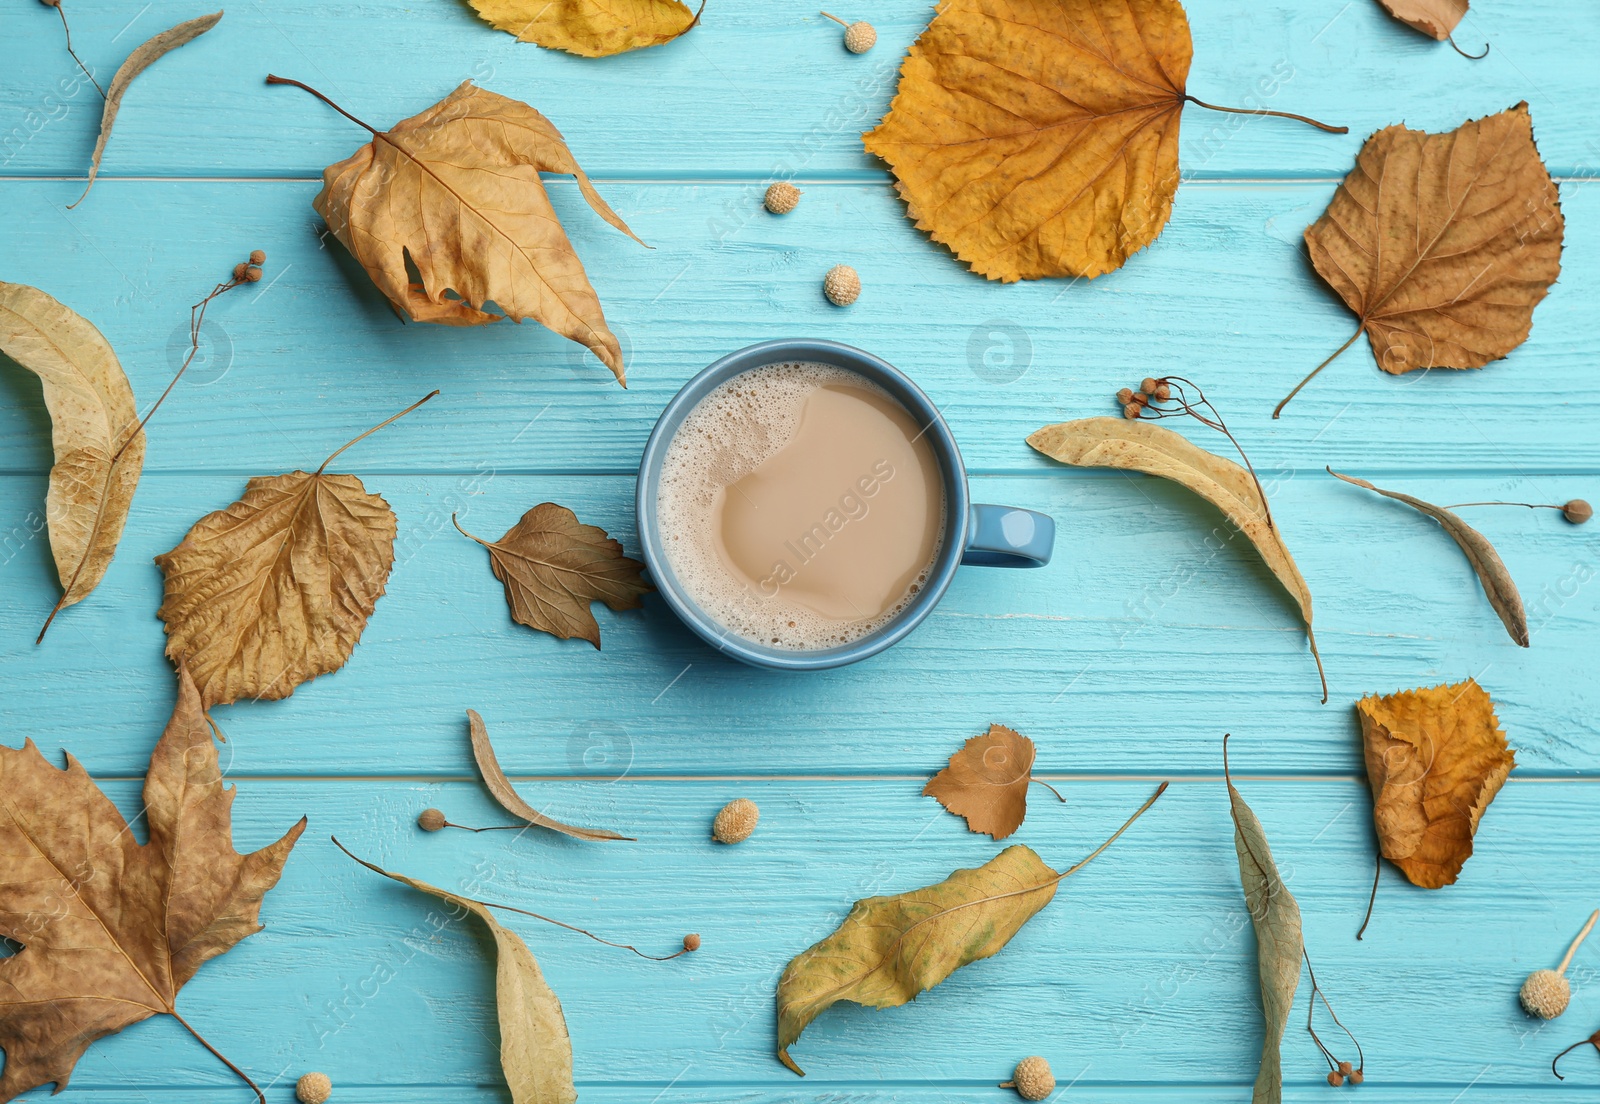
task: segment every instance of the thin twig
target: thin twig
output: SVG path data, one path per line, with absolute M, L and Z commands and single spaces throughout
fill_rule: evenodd
M 49 5 L 55 7 L 63 25 L 68 53 L 78 65 L 104 99 L 106 95 L 104 89 L 100 86 L 87 66 L 76 53 L 72 44 L 70 29 L 61 0 L 46 0 Z
M 1372 887 L 1369 897 L 1369 901 L 1363 921 L 1356 935 L 1358 941 L 1362 939 L 1371 917 L 1375 901 L 1375 897 L 1381 873 L 1381 867 L 1382 857 L 1380 851 L 1375 856 L 1375 869 Z
M 266 83 L 275 84 L 292 85 L 308 92 L 326 104 L 351 121 L 363 127 L 376 136 L 383 132 L 351 114 L 329 98 L 315 89 L 297 80 L 279 77 L 270 73 L 266 78 Z
M 1204 102 L 1191 95 L 1185 94 L 1182 99 L 1204 108 L 1227 113 L 1269 116 L 1284 118 L 1303 122 L 1329 133 L 1344 134 L 1349 132 L 1349 127 L 1329 125 L 1303 115 L 1266 109 L 1251 109 L 1224 107 Z
M 349 441 L 327 457 L 315 474 L 320 475 L 324 472 L 333 459 L 357 443 L 411 412 L 440 394 L 440 390 L 436 389 L 430 393 L 401 411 L 381 422 Z
M 531 917 L 578 933 L 605 945 L 620 949 L 629 950 L 643 958 L 653 961 L 668 961 L 689 953 L 687 947 L 667 956 L 656 956 L 647 954 L 630 945 L 617 943 L 602 938 L 584 929 L 516 906 L 490 901 L 477 902 L 486 907 L 500 909 Z
M 1298 383 L 1280 402 L 1275 408 L 1272 415 L 1273 419 L 1278 419 L 1284 407 L 1317 375 L 1351 346 L 1364 330 L 1364 322 L 1349 339 Z

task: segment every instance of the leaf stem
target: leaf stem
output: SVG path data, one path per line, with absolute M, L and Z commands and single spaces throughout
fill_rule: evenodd
M 1570 946 L 1556 971 L 1557 975 L 1564 975 L 1576 952 L 1600 919 L 1600 910 L 1596 910 L 1589 918 L 1587 922 Z
M 1056 788 L 1046 781 L 1037 777 L 1030 776 L 1030 782 L 1044 786 L 1057 797 L 1060 802 L 1065 803 L 1065 798 Z
M 92 73 L 76 53 L 72 44 L 70 28 L 61 0 L 57 0 L 51 6 L 55 7 L 61 20 L 65 34 L 66 46 L 69 54 L 78 65 L 104 99 L 106 95 L 104 90 L 95 79 Z
M 1170 783 L 1163 781 L 1152 796 L 1124 822 L 1122 826 L 1094 851 L 1074 865 L 1056 876 L 1057 881 L 1064 879 L 1082 868 L 1104 851 L 1154 804 L 1167 789 Z
M 1357 941 L 1362 940 L 1365 931 L 1370 921 L 1375 901 L 1375 897 L 1381 874 L 1381 863 L 1382 859 L 1381 852 L 1376 852 L 1375 857 L 1375 870 L 1369 901 L 1363 921 L 1356 935 Z
M 325 95 L 300 81 L 289 78 L 283 78 L 269 73 L 265 83 L 272 84 L 292 85 L 308 92 L 351 121 L 366 129 L 375 136 L 383 132 L 351 114 Z
M 823 10 L 820 14 L 842 26 L 850 26 L 845 21 Z
M 1490 51 L 1490 44 L 1486 42 L 1484 50 L 1480 55 L 1472 55 L 1464 51 L 1454 39 L 1453 34 L 1446 37 L 1454 50 L 1463 57 L 1475 61 L 1487 57 Z
M 452 523 L 458 530 L 463 535 L 487 548 L 492 547 L 490 543 L 485 541 L 481 538 L 467 531 L 459 525 L 456 514 L 452 513 L 451 519 Z
M 1272 417 L 1278 420 L 1284 407 L 1321 371 L 1350 347 L 1363 331 L 1364 327 L 1364 322 L 1349 339 L 1298 383 L 1290 392 L 1274 409 Z
M 441 393 L 437 388 L 430 393 L 401 411 L 393 415 L 349 441 L 329 456 L 317 470 L 316 475 L 321 475 L 333 459 L 360 441 L 373 434 L 419 407 Z
M 1348 133 L 1349 127 L 1329 125 L 1303 115 L 1266 109 L 1254 109 L 1223 107 L 1205 102 L 1185 92 L 1183 99 L 1196 105 L 1211 110 L 1228 113 L 1279 117 L 1303 122 L 1326 132 L 1340 134 Z
M 1441 507 L 1443 509 L 1453 510 L 1466 507 L 1501 506 L 1518 506 L 1533 509 L 1543 508 L 1547 509 L 1564 510 L 1564 504 L 1532 504 L 1519 502 L 1499 501 L 1481 501 L 1452 504 Z
M 478 903 L 486 907 L 505 910 L 534 918 L 583 935 L 597 942 L 616 948 L 629 950 L 641 957 L 653 961 L 668 961 L 690 952 L 684 949 L 668 956 L 656 956 L 647 954 L 630 945 L 617 943 L 602 938 L 582 928 L 519 907 L 493 901 L 479 901 Z
M 1600 1051 L 1600 1030 L 1590 1037 L 1566 1048 L 1553 1058 L 1551 1063 L 1552 1073 L 1560 1080 L 1564 1080 L 1564 1076 L 1560 1075 L 1556 1067 L 1560 1059 L 1572 1051 L 1588 1043 L 1595 1046 Z
M 218 1050 L 174 1009 L 169 1009 L 169 1014 L 203 1045 L 211 1053 L 254 1090 L 259 1104 L 266 1104 L 266 1099 L 261 1089 L 247 1074 Z

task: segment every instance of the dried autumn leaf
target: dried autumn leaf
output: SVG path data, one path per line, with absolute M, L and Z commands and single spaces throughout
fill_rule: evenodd
M 1448 40 L 1468 9 L 1468 0 L 1380 0 L 1384 8 L 1395 18 L 1413 28 L 1439 41 Z
M 1144 421 L 1099 416 L 1044 427 L 1026 438 L 1031 447 L 1056 460 L 1077 466 L 1133 470 L 1175 481 L 1214 505 L 1249 539 L 1268 568 L 1298 605 L 1320 676 L 1323 670 L 1312 627 L 1312 596 L 1267 507 L 1264 496 L 1251 474 L 1238 464 L 1198 447 L 1182 435 Z M 1322 677 L 1323 701 L 1327 701 L 1326 677 Z
M 90 171 L 83 194 L 69 208 L 76 206 L 86 198 L 96 179 L 103 154 L 125 94 L 134 79 L 164 55 L 196 38 L 216 25 L 224 15 L 219 12 L 185 21 L 152 37 L 133 51 L 117 70 L 105 95 L 100 131 L 92 154 Z
M 1428 368 L 1477 368 L 1504 357 L 1529 337 L 1533 312 L 1559 274 L 1564 228 L 1557 189 L 1536 150 L 1526 103 L 1437 135 L 1393 125 L 1370 136 L 1324 214 L 1304 232 L 1314 268 L 1357 316 L 1359 326 L 1350 339 L 1295 387 L 1274 412 L 1275 417 L 1301 388 L 1365 332 L 1379 368 L 1393 375 Z
M 306 825 L 304 818 L 277 842 L 249 855 L 239 855 L 232 845 L 231 808 L 235 790 L 223 787 L 217 754 L 195 684 L 181 667 L 175 710 L 151 756 L 143 796 L 149 841 L 141 846 L 119 811 L 70 754 L 64 772 L 50 766 L 30 739 L 21 749 L 0 747 L 0 787 L 8 797 L 0 806 L 0 933 L 23 948 L 0 962 L 0 1045 L 5 1051 L 0 1103 L 47 1081 L 65 1089 L 76 1062 L 92 1042 L 156 1014 L 170 1014 L 194 1032 L 174 1008 L 176 995 L 202 965 L 261 929 L 258 918 L 263 897 L 277 882 L 289 853 Z
M 988 834 L 997 841 L 1009 836 L 1021 825 L 1026 813 L 1026 798 L 1036 751 L 1030 739 L 1003 725 L 992 724 L 987 733 L 971 738 L 949 758 L 948 764 L 929 781 L 922 792 L 924 796 L 933 796 L 949 811 L 965 818 L 971 831 Z
M 536 959 L 519 936 L 499 924 L 484 903 L 449 892 L 416 879 L 386 870 L 351 854 L 335 837 L 334 844 L 361 865 L 385 877 L 435 897 L 476 916 L 487 926 L 495 942 L 497 955 L 496 992 L 502 1068 L 514 1104 L 572 1104 L 576 1101 L 571 1044 L 560 1001 L 543 977 Z
M 475 710 L 468 709 L 469 735 L 475 761 L 485 786 L 498 803 L 510 813 L 530 823 L 585 840 L 632 840 L 613 831 L 585 828 L 569 825 L 546 816 L 531 806 L 518 795 L 499 765 L 482 718 Z
M 0 282 L 0 351 L 41 378 L 45 405 L 51 417 L 54 460 L 47 489 L 46 514 L 53 556 L 63 593 L 49 617 L 83 599 L 100 583 L 114 556 L 140 475 L 146 443 L 138 418 L 131 386 L 111 346 L 94 325 L 46 293 L 30 286 Z
M 842 1000 L 874 1008 L 899 1007 L 941 982 L 960 967 L 998 953 L 1030 918 L 1053 899 L 1059 882 L 1083 867 L 1113 842 L 1160 797 L 1168 785 L 1164 783 L 1101 847 L 1065 872 L 1052 871 L 1029 847 L 1014 844 L 979 868 L 957 870 L 942 883 L 897 895 L 859 900 L 836 931 L 793 959 L 780 978 L 777 991 L 778 1057 L 792 1072 L 805 1075 L 787 1052 L 817 1015 Z
M 1499 726 L 1490 697 L 1472 678 L 1461 683 L 1363 698 L 1356 704 L 1363 735 L 1364 760 L 1374 800 L 1374 818 L 1382 856 L 1389 858 L 1414 885 L 1436 889 L 1454 882 L 1473 849 L 1473 840 L 1480 818 L 1516 763 Z
M 982 275 L 1005 282 L 1065 275 L 1093 277 L 1117 268 L 1156 238 L 1166 224 L 1179 180 L 1177 135 L 1185 102 L 1212 108 L 1185 92 L 1192 47 L 1186 14 L 1177 0 L 940 0 L 935 17 L 907 54 L 890 111 L 877 128 L 863 136 L 866 149 L 890 164 L 910 219 Z M 1342 133 L 1301 116 L 1287 116 Z
M 1406 504 L 1438 522 L 1443 529 L 1461 548 L 1479 579 L 1491 604 L 1513 640 L 1521 646 L 1529 647 L 1530 639 L 1524 608 L 1520 594 L 1502 560 L 1486 537 L 1451 511 L 1406 494 L 1382 489 L 1365 480 L 1340 474 L 1329 469 L 1329 473 L 1344 481 Z
M 654 588 L 641 577 L 645 565 L 623 555 L 622 545 L 598 527 L 580 523 L 570 509 L 547 501 L 532 508 L 498 541 L 487 542 L 456 525 L 459 531 L 488 550 L 492 572 L 503 583 L 513 620 L 562 639 L 583 638 L 598 649 L 601 645 L 598 625 L 590 611 L 590 603 L 601 600 L 614 611 L 641 608 L 640 597 Z
M 637 49 L 664 44 L 689 31 L 698 21 L 699 15 L 677 0 L 494 0 L 468 0 L 476 12 L 487 22 L 525 42 L 589 57 L 610 56 Z
M 415 320 L 450 325 L 481 325 L 509 317 L 518 323 L 528 317 L 589 349 L 626 385 L 621 346 L 606 324 L 598 298 L 550 202 L 540 172 L 572 175 L 589 206 L 615 228 L 639 240 L 598 194 L 549 119 L 528 105 L 479 88 L 466 80 L 444 100 L 382 132 L 368 126 L 374 139 L 348 158 L 327 168 L 314 207 L 395 308 Z M 268 83 L 294 84 L 326 99 L 300 82 L 269 76 Z M 411 282 L 408 263 L 419 273 L 420 283 Z M 484 310 L 491 300 L 504 315 Z
M 1299 906 L 1278 873 L 1262 824 L 1228 778 L 1227 783 L 1241 882 L 1257 942 L 1259 987 L 1264 1018 L 1264 1035 L 1258 1076 L 1254 1086 L 1252 1104 L 1279 1104 L 1282 1099 L 1281 1044 L 1297 988 L 1304 949 Z M 1225 740 L 1224 763 L 1227 777 Z
M 393 561 L 396 520 L 385 499 L 367 492 L 357 476 L 324 473 L 329 462 L 355 443 L 432 398 L 438 391 L 342 446 L 316 471 L 250 478 L 242 499 L 199 520 L 175 549 L 154 558 L 165 575 L 165 596 L 157 615 L 166 623 L 168 657 L 192 670 L 206 708 L 244 698 L 280 700 L 310 678 L 338 670 L 348 660 L 385 586 Z

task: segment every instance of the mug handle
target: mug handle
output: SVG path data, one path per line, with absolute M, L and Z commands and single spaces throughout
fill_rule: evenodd
M 1042 567 L 1051 560 L 1056 523 L 1048 515 L 1020 508 L 974 503 L 969 508 L 968 538 L 961 562 L 966 565 L 1024 568 Z

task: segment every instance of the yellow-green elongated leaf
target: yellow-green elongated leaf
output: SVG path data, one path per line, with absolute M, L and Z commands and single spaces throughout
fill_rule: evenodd
M 140 475 L 145 449 L 131 386 L 111 346 L 94 325 L 49 295 L 31 286 L 0 282 L 0 350 L 41 379 L 45 404 L 51 418 L 54 459 L 47 492 L 46 515 L 53 556 L 63 591 L 56 610 L 83 600 L 102 579 L 114 555 Z
M 1382 489 L 1363 479 L 1343 475 L 1327 468 L 1330 474 L 1341 480 L 1403 503 L 1435 520 L 1463 551 L 1482 584 L 1490 603 L 1514 641 L 1524 648 L 1531 644 L 1523 603 L 1518 590 L 1503 562 L 1488 539 L 1453 512 L 1406 494 Z
M 877 1008 L 901 1006 L 945 979 L 959 967 L 999 952 L 1027 921 L 1053 899 L 1061 877 L 1031 849 L 1017 843 L 979 868 L 957 870 L 942 883 L 906 893 L 857 901 L 841 927 L 790 962 L 780 980 L 777 993 L 779 1059 L 795 1073 L 804 1075 L 787 1050 L 818 1015 L 841 1000 Z
M 1258 946 L 1258 972 L 1264 1020 L 1264 1036 L 1258 1076 L 1253 1091 L 1252 1104 L 1279 1104 L 1282 1098 L 1281 1045 L 1299 979 L 1303 948 L 1302 928 L 1299 907 L 1278 873 L 1262 825 L 1230 780 L 1227 784 L 1241 881 Z
M 669 42 L 690 30 L 698 21 L 699 15 L 679 0 L 491 0 L 469 0 L 474 10 L 488 23 L 527 42 L 588 57 L 609 56 Z
M 350 853 L 335 838 L 334 843 L 363 866 L 386 877 L 447 902 L 480 918 L 494 938 L 497 953 L 496 996 L 501 1042 L 501 1063 L 513 1104 L 574 1104 L 578 1095 L 574 1085 L 571 1043 L 559 999 L 544 979 L 538 963 L 522 939 L 498 923 L 486 905 L 401 874 L 385 870 Z
M 117 70 L 105 97 L 100 132 L 93 151 L 89 173 L 83 194 L 70 206 L 75 207 L 86 198 L 94 182 L 124 95 L 134 79 L 165 54 L 185 44 L 214 27 L 224 15 L 219 12 L 188 20 L 156 35 L 135 49 Z
M 1109 417 L 1095 417 L 1046 426 L 1026 438 L 1032 448 L 1060 462 L 1083 467 L 1104 467 L 1142 472 L 1178 483 L 1213 504 L 1251 541 L 1268 568 L 1298 605 L 1321 677 L 1322 666 L 1313 631 L 1312 595 L 1268 510 L 1265 499 L 1251 474 L 1238 464 L 1199 447 L 1180 434 L 1144 421 Z M 1327 685 L 1323 677 L 1323 702 L 1327 700 Z
M 475 710 L 468 709 L 469 735 L 476 765 L 486 788 L 498 803 L 510 813 L 530 823 L 585 840 L 632 840 L 610 830 L 590 829 L 569 825 L 546 816 L 530 805 L 518 795 L 499 765 L 483 719 Z

